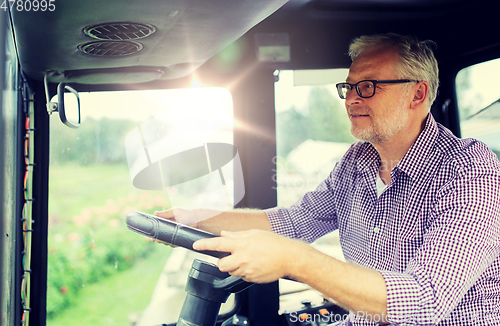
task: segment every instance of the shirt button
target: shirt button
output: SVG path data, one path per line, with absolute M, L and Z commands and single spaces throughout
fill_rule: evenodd
M 374 233 L 378 234 L 380 232 L 380 228 L 378 226 L 374 228 L 373 231 Z

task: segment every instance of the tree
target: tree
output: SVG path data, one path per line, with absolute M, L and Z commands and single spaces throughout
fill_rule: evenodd
M 315 140 L 337 142 L 352 142 L 353 138 L 350 134 L 350 123 L 344 108 L 334 99 L 332 94 L 327 88 L 321 87 L 314 87 L 311 91 L 308 101 L 309 121 L 309 126 L 310 130 L 309 135 L 309 139 Z
M 284 158 L 288 153 L 304 141 L 308 136 L 309 130 L 307 121 L 308 119 L 293 106 L 290 109 L 279 113 L 277 117 L 277 124 L 276 128 L 277 138 L 277 155 Z
M 321 141 L 342 142 L 352 143 L 354 139 L 350 134 L 350 123 L 344 108 L 339 102 L 334 99 L 330 91 L 324 87 L 313 87 L 309 95 L 307 109 L 303 114 L 293 106 L 288 110 L 278 113 L 277 118 L 277 153 L 279 157 L 284 157 L 301 143 L 308 139 Z
M 78 129 L 71 129 L 62 124 L 57 121 L 51 125 L 51 131 L 50 135 L 51 139 L 50 148 L 51 164 L 74 162 L 81 165 L 98 164 L 113 164 L 126 162 L 125 142 L 125 138 L 128 132 L 134 128 L 137 124 L 128 120 L 113 120 L 105 118 L 98 120 L 87 118 Z

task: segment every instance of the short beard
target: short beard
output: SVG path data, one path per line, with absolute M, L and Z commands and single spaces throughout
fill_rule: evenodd
M 351 124 L 351 133 L 353 137 L 359 140 L 372 143 L 383 143 L 387 141 L 406 127 L 409 119 L 409 111 L 405 108 L 404 103 L 405 97 L 402 95 L 398 104 L 398 109 L 387 120 L 375 123 L 370 127 L 366 128 L 357 128 Z

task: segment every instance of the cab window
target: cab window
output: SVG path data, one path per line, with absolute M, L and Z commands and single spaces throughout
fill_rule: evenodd
M 335 165 L 355 140 L 350 133 L 350 122 L 345 110 L 344 101 L 339 98 L 335 87 L 336 83 L 345 81 L 348 69 L 279 71 L 279 81 L 275 83 L 276 131 L 277 155 L 275 159 L 276 167 L 274 176 L 277 184 L 278 206 L 290 206 L 303 196 L 306 192 L 314 190 L 330 173 Z M 301 308 L 301 302 L 306 301 L 319 305 L 323 299 L 321 294 L 300 283 L 280 279 L 280 309 L 282 313 L 296 310 Z M 343 259 L 337 230 L 317 240 L 312 244 L 318 249 L 338 259 Z
M 483 142 L 487 145 L 500 157 L 500 90 L 498 86 L 500 82 L 500 76 L 492 72 L 500 71 L 500 59 L 496 59 L 471 66 L 461 70 L 457 75 L 456 80 L 456 88 L 460 118 L 461 133 L 463 137 L 471 137 L 479 140 Z
M 80 129 L 71 129 L 61 124 L 57 115 L 50 118 L 50 173 L 48 260 L 47 325 L 52 326 L 73 324 L 76 320 L 83 325 L 158 325 L 176 322 L 185 296 L 184 286 L 191 263 L 197 255 L 182 248 L 174 248 L 154 243 L 147 238 L 126 228 L 125 217 L 132 209 L 149 213 L 175 206 L 196 207 L 214 203 L 214 198 L 205 195 L 207 187 L 211 187 L 211 180 L 201 177 L 194 180 L 185 180 L 175 185 L 165 185 L 164 189 L 147 189 L 134 187 L 134 162 L 130 162 L 130 150 L 138 150 L 135 136 L 140 128 L 146 139 L 154 126 L 162 126 L 164 135 L 157 135 L 160 129 L 153 129 L 158 138 L 182 135 L 167 146 L 149 146 L 149 156 L 153 161 L 159 157 L 181 153 L 197 140 L 196 136 L 215 142 L 233 144 L 233 107 L 230 92 L 221 88 L 191 88 L 193 89 L 87 93 L 81 94 L 82 123 Z M 228 195 L 233 196 L 233 177 L 230 172 L 224 174 Z M 231 300 L 221 312 L 231 309 Z M 163 171 L 175 175 L 175 171 Z

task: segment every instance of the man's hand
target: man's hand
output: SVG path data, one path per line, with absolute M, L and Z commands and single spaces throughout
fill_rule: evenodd
M 231 255 L 218 260 L 218 266 L 221 271 L 228 272 L 233 276 L 241 277 L 246 281 L 256 283 L 269 283 L 287 275 L 293 263 L 293 258 L 291 253 L 297 254 L 310 246 L 299 241 L 289 239 L 266 231 L 256 230 L 236 232 L 221 231 L 221 237 L 209 239 L 198 240 L 193 245 L 194 250 L 213 250 L 218 251 L 231 252 Z

